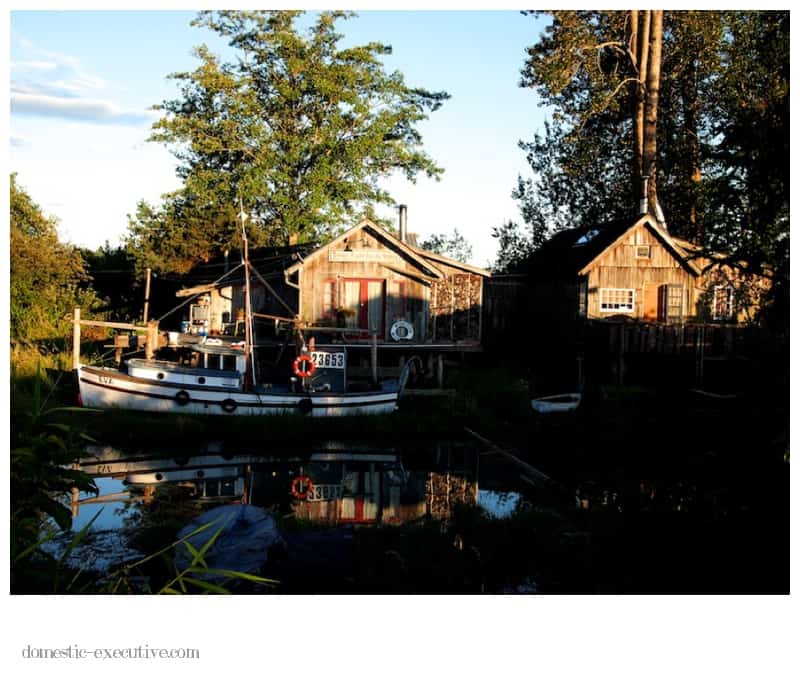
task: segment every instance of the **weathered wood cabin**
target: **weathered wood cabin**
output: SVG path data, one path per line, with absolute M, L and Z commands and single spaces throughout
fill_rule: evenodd
M 303 245 L 251 250 L 251 297 L 254 313 L 276 317 L 274 321 L 259 319 L 258 343 L 268 342 L 279 318 L 290 319 L 313 329 L 318 341 L 328 338 L 353 349 L 370 348 L 374 334 L 379 349 L 407 354 L 413 352 L 463 352 L 480 350 L 482 330 L 483 281 L 490 275 L 489 271 L 420 249 L 406 230 L 403 209 L 398 234 L 393 234 L 367 218 L 322 247 Z M 236 321 L 244 318 L 244 276 L 242 268 L 224 277 L 239 261 L 218 259 L 212 264 L 200 266 L 186 277 L 197 284 L 177 291 L 179 297 L 197 296 L 198 300 L 189 307 L 189 332 L 236 333 Z M 324 329 L 332 329 L 328 337 Z
M 323 326 L 340 326 L 374 332 L 383 346 L 442 347 L 478 347 L 481 339 L 483 278 L 490 276 L 489 272 L 418 248 L 402 230 L 398 238 L 369 220 L 364 220 L 340 236 L 286 269 L 285 277 L 296 284 L 299 298 L 297 312 L 302 320 Z
M 653 216 L 645 214 L 631 220 L 622 220 L 591 227 L 562 230 L 535 252 L 527 265 L 532 301 L 535 311 L 559 317 L 607 318 L 621 315 L 650 322 L 677 323 L 698 319 L 733 323 L 753 313 L 754 302 L 738 303 L 734 296 L 746 283 L 761 291 L 767 287 L 764 279 L 748 275 L 744 270 L 726 266 L 712 266 L 709 259 L 700 257 L 702 250 L 685 241 L 675 239 L 660 227 Z

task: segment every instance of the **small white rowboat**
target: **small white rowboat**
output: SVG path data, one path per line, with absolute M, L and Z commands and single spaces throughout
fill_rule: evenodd
M 582 397 L 580 393 L 566 393 L 566 394 L 547 396 L 538 398 L 531 400 L 531 405 L 534 411 L 544 414 L 549 413 L 556 413 L 574 411 L 579 405 Z

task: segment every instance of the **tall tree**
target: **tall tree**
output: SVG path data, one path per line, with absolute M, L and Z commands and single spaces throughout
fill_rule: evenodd
M 221 11 L 200 13 L 194 23 L 227 38 L 237 57 L 235 62 L 223 62 L 203 45 L 195 50 L 201 64 L 195 71 L 172 74 L 182 90 L 180 96 L 157 107 L 165 116 L 155 123 L 151 139 L 168 145 L 178 159 L 183 189 L 167 197 L 160 209 L 141 203 L 129 224 L 134 251 L 181 271 L 206 252 L 236 243 L 236 233 L 230 230 L 240 197 L 251 215 L 250 238 L 252 245 L 284 244 L 292 238 L 310 242 L 330 235 L 376 203 L 394 202 L 379 181 L 395 170 L 414 181 L 420 173 L 437 179 L 442 171 L 424 151 L 418 125 L 443 104 L 450 95 L 408 86 L 400 72 L 386 72 L 380 59 L 391 52 L 391 47 L 377 42 L 342 48 L 335 24 L 353 15 L 338 11 L 320 12 L 309 32 L 301 33 L 295 25 L 301 11 Z
M 16 174 L 10 176 L 10 275 L 9 290 L 10 332 L 12 340 L 39 341 L 63 336 L 69 328 L 64 318 L 74 306 L 87 306 L 93 299 L 79 249 L 58 240 L 56 218 L 46 216 L 43 211 L 16 181 Z
M 604 12 L 558 12 L 550 13 L 552 21 L 536 44 L 530 46 L 520 85 L 536 88 L 545 103 L 554 109 L 552 119 L 530 143 L 523 143 L 533 174 L 530 179 L 520 179 L 512 194 L 519 202 L 526 226 L 520 230 L 520 242 L 509 241 L 509 226 L 504 227 L 506 243 L 534 248 L 554 230 L 633 213 L 638 203 L 640 176 L 649 175 L 650 211 L 662 204 L 671 234 L 690 239 L 708 251 L 728 252 L 730 261 L 744 261 L 757 271 L 769 267 L 776 274 L 774 300 L 786 303 L 788 295 L 788 122 L 789 16 L 787 12 L 745 11 L 672 11 L 663 13 L 661 58 L 657 55 L 658 16 L 656 11 Z M 656 136 L 647 133 L 657 120 Z
M 457 228 L 454 228 L 451 234 L 434 234 L 420 244 L 421 248 L 462 262 L 467 263 L 471 260 L 473 252 L 472 246 L 463 234 L 460 233 Z
M 600 162 L 613 165 L 627 158 L 632 161 L 617 167 L 615 186 L 627 176 L 628 191 L 620 198 L 630 206 L 643 197 L 643 178 L 648 177 L 648 205 L 659 214 L 657 190 L 657 131 L 663 28 L 663 12 L 655 10 L 637 11 L 628 12 L 566 11 L 552 12 L 553 21 L 537 44 L 528 49 L 528 58 L 522 73 L 521 86 L 535 88 L 544 101 L 555 108 L 562 141 L 571 149 L 576 139 L 590 141 L 589 149 L 599 151 L 596 144 L 603 136 L 615 147 L 602 150 L 604 154 Z M 583 181 L 590 175 L 580 171 L 570 172 L 571 165 L 565 154 L 554 161 L 571 177 L 583 173 Z M 540 151 L 541 146 L 534 141 L 533 151 Z M 611 206 L 619 206 L 620 199 Z
M 661 59 L 663 35 L 663 10 L 648 10 L 643 13 L 650 16 L 649 27 L 646 69 L 642 65 L 639 81 L 644 77 L 644 120 L 641 144 L 642 171 L 640 196 L 647 196 L 647 206 L 654 212 L 659 223 L 665 225 L 665 219 L 658 200 L 657 185 L 657 134 L 659 95 L 661 76 Z M 643 179 L 647 179 L 646 189 Z
M 746 66 L 760 59 L 758 46 L 736 26 L 751 25 L 751 33 L 766 29 L 754 18 L 770 13 L 705 11 L 667 12 L 663 14 L 662 59 L 652 60 L 657 31 L 653 31 L 653 12 L 635 11 L 627 12 L 552 12 L 552 21 L 539 41 L 529 48 L 520 85 L 535 88 L 546 104 L 554 109 L 551 123 L 529 143 L 520 143 L 529 155 L 533 177 L 520 182 L 512 193 L 536 223 L 527 227 L 535 234 L 548 234 L 562 226 L 565 215 L 573 225 L 635 212 L 641 192 L 639 177 L 645 173 L 647 79 L 659 89 L 650 88 L 650 102 L 658 109 L 656 138 L 651 137 L 648 164 L 656 160 L 657 176 L 650 179 L 650 190 L 659 189 L 657 198 L 670 222 L 670 232 L 705 245 L 713 238 L 720 197 L 715 168 L 723 142 L 719 127 L 740 112 L 735 104 L 736 84 Z M 772 86 L 774 78 L 758 82 L 776 98 L 781 88 Z M 735 61 L 729 55 L 736 45 L 739 51 Z M 652 71 L 662 62 L 660 78 Z M 707 206 L 713 210 L 706 218 Z

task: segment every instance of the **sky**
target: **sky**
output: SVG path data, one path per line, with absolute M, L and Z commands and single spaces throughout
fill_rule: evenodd
M 194 46 L 204 42 L 221 55 L 229 48 L 208 30 L 190 26 L 193 11 L 49 11 L 12 11 L 10 21 L 10 166 L 18 175 L 18 182 L 46 212 L 58 218 L 61 240 L 93 248 L 105 243 L 118 244 L 140 199 L 158 203 L 160 196 L 181 186 L 174 173 L 174 158 L 163 145 L 146 142 L 155 114 L 150 108 L 178 93 L 168 73 L 191 69 L 199 62 L 191 55 Z M 527 175 L 524 154 L 517 145 L 542 127 L 544 114 L 534 91 L 517 86 L 527 47 L 536 41 L 543 25 L 542 20 L 521 15 L 518 10 L 360 11 L 357 17 L 338 24 L 346 45 L 376 40 L 392 45 L 393 53 L 384 60 L 387 71 L 401 70 L 408 85 L 447 91 L 452 97 L 420 127 L 425 149 L 446 172 L 439 182 L 421 176 L 415 185 L 394 176 L 384 184 L 398 204 L 407 204 L 409 230 L 425 237 L 458 229 L 473 245 L 473 262 L 483 267 L 493 262 L 498 248 L 490 229 L 510 219 L 520 221 L 517 205 L 510 196 L 519 174 Z M 396 206 L 384 206 L 378 213 L 393 220 L 397 215 Z

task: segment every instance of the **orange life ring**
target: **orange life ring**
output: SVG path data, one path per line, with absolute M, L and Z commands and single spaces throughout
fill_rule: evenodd
M 297 476 L 292 480 L 291 487 L 291 493 L 295 498 L 303 500 L 307 498 L 313 487 L 313 482 L 309 476 Z M 300 486 L 301 482 L 305 484 L 305 489 L 301 491 Z
M 293 361 L 293 373 L 300 378 L 306 378 L 312 376 L 316 368 L 315 364 L 311 356 L 305 354 L 301 354 Z

